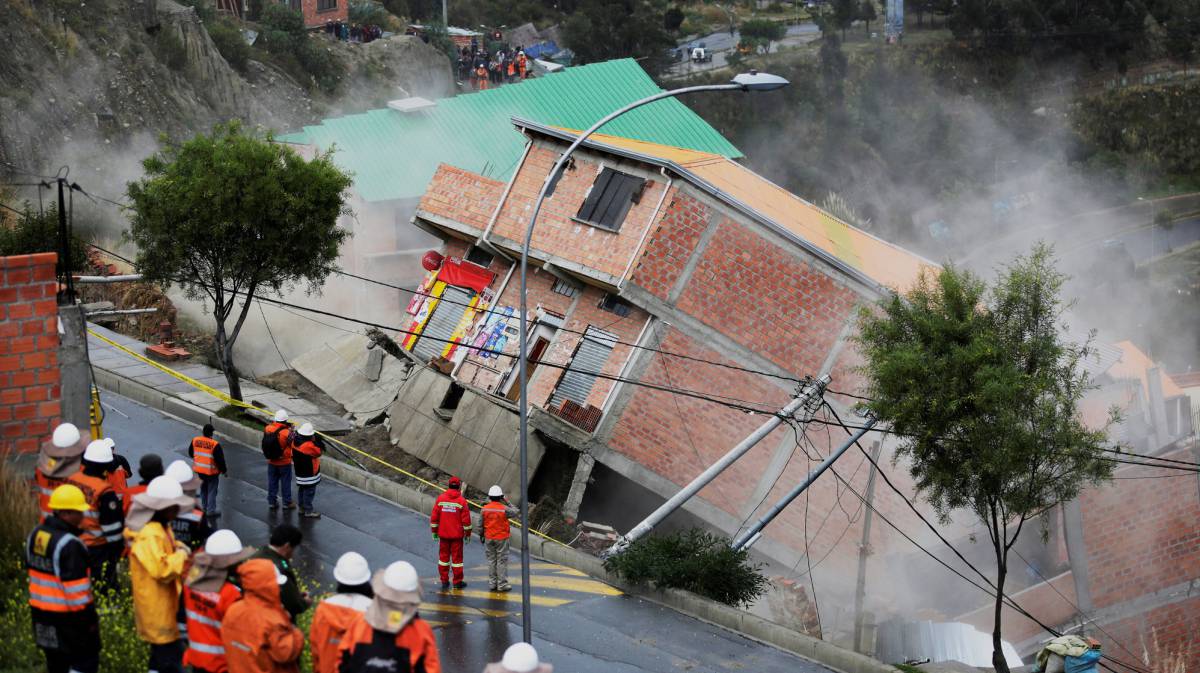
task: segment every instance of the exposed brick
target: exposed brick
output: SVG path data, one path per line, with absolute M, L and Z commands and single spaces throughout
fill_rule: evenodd
M 58 366 L 57 308 L 54 252 L 1 258 L 0 291 L 0 424 L 0 450 L 34 451 L 60 413 L 60 372 Z

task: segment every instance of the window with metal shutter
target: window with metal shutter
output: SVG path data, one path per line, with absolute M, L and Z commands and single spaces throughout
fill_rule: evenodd
M 461 320 L 467 305 L 474 296 L 472 291 L 452 286 L 447 286 L 422 331 L 422 336 L 416 343 L 411 353 L 421 362 L 427 362 L 441 353 Z
M 558 408 L 564 400 L 570 400 L 584 406 L 597 378 L 594 374 L 602 370 L 618 340 L 617 336 L 589 325 L 567 369 L 562 376 L 550 400 L 550 407 Z
M 619 231 L 631 204 L 638 200 L 645 185 L 645 179 L 619 172 L 609 168 L 604 168 L 594 183 L 589 194 L 577 214 L 576 218 L 594 226 L 614 231 Z

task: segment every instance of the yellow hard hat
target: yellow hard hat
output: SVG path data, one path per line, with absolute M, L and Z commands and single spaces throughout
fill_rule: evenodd
M 66 484 L 56 488 L 52 493 L 49 500 L 49 510 L 70 510 L 84 512 L 88 511 L 89 507 L 83 492 L 76 486 L 70 484 Z

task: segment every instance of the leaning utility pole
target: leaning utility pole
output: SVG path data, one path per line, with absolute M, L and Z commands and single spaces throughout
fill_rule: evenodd
M 826 374 L 815 380 L 809 379 L 802 383 L 802 388 L 792 401 L 713 464 L 620 539 L 603 554 L 607 556 L 620 553 L 631 543 L 644 536 L 708 484 L 727 468 L 778 427 L 784 419 L 792 417 L 798 412 L 804 412 L 800 422 L 805 425 L 810 419 L 812 414 L 818 407 L 825 389 L 832 378 Z
M 859 550 L 857 581 L 855 599 L 855 617 L 853 647 L 856 652 L 867 654 L 866 645 L 863 641 L 865 628 L 865 615 L 863 609 L 865 598 L 865 588 L 867 561 L 870 551 L 870 536 L 873 514 L 873 493 L 877 471 L 876 467 L 881 450 L 881 443 L 876 441 L 871 451 L 871 465 L 869 473 L 865 496 L 863 532 Z
M 809 487 L 829 468 L 854 444 L 868 431 L 872 429 L 877 421 L 872 417 L 868 417 L 866 423 L 840 447 L 829 455 L 825 460 L 809 473 L 807 477 L 774 505 L 770 511 L 732 543 L 731 547 L 736 550 L 742 550 L 747 549 L 760 539 L 764 528 Z

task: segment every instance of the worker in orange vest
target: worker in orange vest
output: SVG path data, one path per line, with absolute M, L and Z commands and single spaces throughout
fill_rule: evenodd
M 116 567 L 125 546 L 123 537 L 124 515 L 121 499 L 108 478 L 115 465 L 110 440 L 100 439 L 89 442 L 82 458 L 82 470 L 68 477 L 68 482 L 81 490 L 89 507 L 82 521 L 80 538 L 88 548 L 91 577 L 99 589 L 112 589 L 116 587 Z
M 25 560 L 30 583 L 30 604 L 36 644 L 45 652 L 48 673 L 94 673 L 98 670 L 101 645 L 98 616 L 94 605 L 89 569 L 88 550 L 78 537 L 89 506 L 83 492 L 73 485 L 59 485 L 47 500 L 52 514 L 35 528 L 28 539 L 25 550 Z
M 123 507 L 126 518 L 128 517 L 134 496 L 144 492 L 151 481 L 155 478 L 164 474 L 164 469 L 162 459 L 158 454 L 149 453 L 142 456 L 139 462 L 138 475 L 140 480 L 139 484 L 127 487 Z
M 193 673 L 225 673 L 229 670 L 221 634 L 221 624 L 228 607 L 241 598 L 241 590 L 229 580 L 235 567 L 255 552 L 252 548 L 245 548 L 236 534 L 229 529 L 221 529 L 211 534 L 202 550 L 195 553 L 182 592 L 183 604 L 187 621 L 187 636 L 188 646 L 183 658 L 184 666 L 191 666 Z
M 528 77 L 528 60 L 523 50 L 518 54 L 517 61 L 521 79 L 524 79 Z
M 109 470 L 107 478 L 116 493 L 122 500 L 122 506 L 128 499 L 128 479 L 134 475 L 127 459 L 118 453 L 115 441 L 111 438 L 101 439 L 108 444 L 113 456 L 113 467 Z
M 51 515 L 49 500 L 53 490 L 67 482 L 69 476 L 79 471 L 81 464 L 81 458 L 86 448 L 87 442 L 82 439 L 76 426 L 70 423 L 62 423 L 55 428 L 51 440 L 42 444 L 35 473 L 35 482 L 38 489 L 38 497 L 41 522 Z
M 487 68 L 482 63 L 475 69 L 475 74 L 478 90 L 487 90 L 489 87 L 489 74 Z
M 421 595 L 418 575 L 412 565 L 404 561 L 396 561 L 383 570 L 376 571 L 372 584 L 375 595 L 365 614 L 355 620 L 341 640 L 338 669 L 340 673 L 370 673 L 381 670 L 441 673 L 438 650 L 432 629 L 417 613 Z
M 512 588 L 507 577 L 510 537 L 510 529 L 509 518 L 516 515 L 516 510 L 507 504 L 500 485 L 494 485 L 488 491 L 489 501 L 481 510 L 481 525 L 479 535 L 484 547 L 485 555 L 489 568 L 489 589 L 493 591 L 508 592 Z
M 233 603 L 226 612 L 222 621 L 221 633 L 230 673 L 296 673 L 304 644 L 304 633 L 291 623 L 288 612 L 282 607 L 280 596 L 281 583 L 291 583 L 268 558 L 251 558 L 241 564 L 238 569 L 244 598 Z
M 338 559 L 333 572 L 337 585 L 337 592 L 319 603 L 315 610 L 309 633 L 314 673 L 338 673 L 339 647 L 348 628 L 365 613 L 374 595 L 371 586 L 371 572 L 367 561 L 361 554 L 351 551 L 344 554 Z
M 284 509 L 292 509 L 296 506 L 292 498 L 292 473 L 293 429 L 286 410 L 280 409 L 274 415 L 273 422 L 265 427 L 261 443 L 262 452 L 268 463 L 267 472 L 268 479 L 267 498 L 271 510 L 279 508 L 279 502 L 276 498 L 277 493 L 281 491 Z
M 210 522 L 220 515 L 217 500 L 220 476 L 228 474 L 222 446 L 213 438 L 214 430 L 212 424 L 204 424 L 201 436 L 193 438 L 189 446 L 188 453 L 193 460 L 192 470 L 201 479 L 200 494 L 200 507 Z

